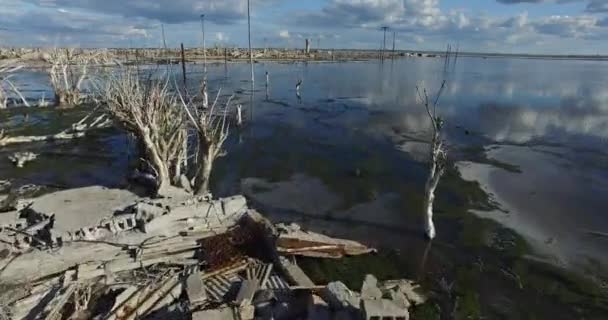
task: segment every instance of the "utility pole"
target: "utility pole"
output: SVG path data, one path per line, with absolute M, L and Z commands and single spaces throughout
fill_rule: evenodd
M 395 51 L 395 47 L 396 49 L 395 45 L 396 33 L 394 30 L 393 35 L 393 40 L 392 53 L 394 57 Z
M 389 28 L 388 26 L 384 26 L 380 28 L 384 31 L 384 37 L 382 49 L 381 60 L 384 60 L 384 55 L 386 47 L 386 32 Z
M 250 0 L 247 0 L 247 6 L 248 26 L 248 32 L 249 52 L 250 58 L 251 76 L 252 86 L 254 82 L 254 72 L 253 59 L 253 55 L 251 43 L 251 28 L 250 9 Z
M 204 60 L 203 65 L 204 63 L 204 74 L 206 77 L 207 71 L 207 56 L 206 52 L 205 33 L 205 26 L 204 22 L 205 14 L 201 14 L 200 17 L 201 19 L 202 35 L 203 52 Z
M 167 46 L 166 41 L 164 28 L 164 24 L 161 24 L 162 39 L 163 43 L 163 56 L 164 54 L 167 62 L 167 70 L 169 66 L 168 67 L 169 58 L 167 55 Z
M 165 35 L 164 24 L 161 24 L 161 28 L 163 44 L 164 49 L 166 50 L 167 48 L 166 40 Z

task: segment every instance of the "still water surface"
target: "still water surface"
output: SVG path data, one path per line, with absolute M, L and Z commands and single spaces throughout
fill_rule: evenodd
M 608 255 L 608 223 L 608 79 L 608 64 L 602 62 L 461 58 L 447 69 L 441 59 L 402 59 L 384 61 L 325 63 L 256 63 L 256 83 L 252 92 L 248 64 L 212 64 L 208 67 L 211 97 L 220 86 L 224 95 L 236 93 L 236 102 L 244 106 L 246 126 L 232 129 L 226 156 L 218 161 L 211 188 L 217 196 L 245 193 L 255 205 L 278 220 L 295 220 L 310 227 L 338 235 L 360 239 L 377 246 L 398 249 L 407 257 L 412 270 L 422 265 L 436 273 L 454 274 L 460 258 L 467 261 L 511 251 L 507 247 L 518 247 L 519 235 L 530 245 L 524 254 L 577 271 L 607 276 Z M 28 146 L 49 155 L 21 172 L 0 163 L 1 174 L 21 181 L 76 186 L 98 183 L 110 186 L 123 185 L 133 144 L 123 135 L 113 131 L 57 146 Z M 444 136 L 448 144 L 451 167 L 439 186 L 436 217 L 439 236 L 432 250 L 422 238 L 420 215 L 425 178 L 430 124 L 423 106 L 417 101 L 416 86 L 427 89 L 432 98 L 444 79 L 447 85 L 439 101 L 438 112 L 447 121 Z M 13 130 L 34 130 L 36 126 L 61 127 L 61 116 L 54 111 L 30 111 L 37 114 L 24 119 L 29 110 L 2 115 L 3 126 Z M 43 73 L 27 72 L 18 79 L 29 86 L 25 93 L 32 99 L 50 95 Z M 202 77 L 202 65 L 188 65 L 189 88 L 196 88 Z M 60 155 L 58 151 L 90 155 L 86 162 Z M 550 315 L 558 309 L 538 303 L 539 314 Z M 502 279 L 489 282 L 509 293 Z M 304 81 L 298 97 L 295 86 L 299 79 Z M 500 223 L 489 225 L 476 216 Z M 265 72 L 269 72 L 270 84 L 265 86 Z M 520 302 L 529 298 L 522 292 Z M 497 301 L 505 296 L 493 295 Z

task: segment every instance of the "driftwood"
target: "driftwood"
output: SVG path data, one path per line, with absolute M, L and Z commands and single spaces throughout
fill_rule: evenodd
M 108 119 L 107 115 L 103 114 L 94 119 L 88 123 L 87 122 L 91 116 L 91 113 L 76 123 L 72 124 L 71 128 L 66 129 L 58 133 L 54 134 L 34 136 L 18 136 L 12 137 L 6 136 L 6 132 L 4 130 L 0 131 L 0 147 L 12 144 L 39 142 L 50 141 L 67 140 L 77 138 L 84 137 L 89 130 L 104 128 L 111 126 L 112 121 Z

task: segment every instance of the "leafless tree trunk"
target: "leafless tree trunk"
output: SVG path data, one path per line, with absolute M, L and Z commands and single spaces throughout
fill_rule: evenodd
M 22 101 L 24 105 L 28 107 L 30 106 L 28 102 L 15 85 L 10 79 L 15 72 L 23 68 L 23 66 L 19 65 L 15 65 L 8 63 L 0 64 L 0 109 L 6 108 L 8 104 L 8 93 L 12 92 L 18 96 Z
M 441 137 L 441 132 L 443 124 L 443 120 L 437 116 L 436 111 L 437 104 L 445 85 L 444 81 L 431 107 L 426 89 L 421 93 L 418 87 L 416 88 L 419 98 L 423 102 L 432 125 L 432 130 L 433 136 L 431 141 L 430 162 L 430 172 L 425 185 L 425 196 L 424 200 L 425 220 L 425 232 L 427 237 L 432 240 L 436 237 L 436 232 L 433 220 L 433 205 L 435 197 L 435 191 L 441 178 L 445 171 L 445 167 L 447 158 L 447 152 L 444 147 Z
M 208 108 L 200 108 L 194 103 L 194 99 L 188 102 L 180 96 L 183 108 L 188 116 L 191 124 L 196 130 L 198 152 L 195 163 L 192 164 L 195 166 L 194 187 L 195 193 L 199 195 L 206 195 L 210 193 L 209 184 L 210 178 L 215 160 L 223 154 L 222 146 L 228 136 L 229 130 L 229 126 L 226 120 L 227 111 L 233 97 L 228 98 L 223 111 L 216 113 L 218 101 L 221 91 L 219 90 L 212 105 Z M 206 90 L 206 86 L 203 86 L 203 96 L 207 95 Z
M 143 83 L 132 71 L 127 69 L 120 72 L 108 80 L 105 90 L 105 98 L 112 116 L 128 130 L 138 138 L 145 152 L 144 161 L 153 172 L 157 181 L 158 193 L 162 195 L 172 184 L 178 183 L 184 156 L 185 158 L 183 147 L 186 136 L 185 120 L 183 110 L 179 106 L 175 96 L 169 92 L 168 84 L 168 78 L 164 81 L 149 80 Z
M 76 106 L 83 103 L 82 84 L 88 76 L 88 66 L 90 62 L 94 57 L 90 55 L 82 53 L 77 53 L 75 49 L 70 48 L 68 49 L 54 49 L 48 55 L 48 59 L 51 64 L 49 71 L 50 81 L 55 93 L 55 104 L 60 105 Z

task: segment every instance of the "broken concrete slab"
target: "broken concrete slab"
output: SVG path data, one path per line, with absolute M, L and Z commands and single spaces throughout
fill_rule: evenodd
M 424 303 L 428 298 L 425 294 L 420 291 L 420 286 L 414 283 L 413 281 L 405 279 L 398 280 L 388 280 L 383 282 L 380 286 L 384 289 L 388 290 L 392 289 L 396 289 L 403 293 L 409 302 L 415 305 L 419 305 Z
M 186 280 L 186 290 L 190 303 L 194 305 L 199 304 L 203 302 L 207 299 L 206 289 L 204 283 L 202 279 L 202 274 L 199 272 L 194 272 L 188 276 Z
M 370 299 L 377 300 L 382 298 L 382 291 L 378 287 L 378 281 L 376 277 L 370 274 L 366 275 L 364 280 L 360 291 L 362 299 Z
M 298 286 L 309 287 L 315 286 L 314 282 L 311 280 L 297 264 L 290 261 L 284 256 L 279 257 L 279 262 L 283 271 L 291 282 Z
M 391 301 L 386 299 L 381 299 L 377 300 L 362 300 L 361 305 L 361 309 L 364 313 L 364 317 L 366 320 L 377 319 L 384 319 L 405 320 L 409 320 L 409 311 L 405 308 L 400 307 Z
M 339 281 L 329 283 L 326 287 L 322 292 L 322 296 L 324 300 L 328 302 L 333 308 L 338 310 L 343 308 L 356 309 L 360 308 L 360 302 L 361 298 L 359 294 L 350 290 L 345 284 Z
M 399 290 L 394 289 L 390 291 L 391 299 L 395 304 L 402 308 L 409 309 L 411 305 L 411 304 L 405 295 Z
M 212 309 L 195 312 L 192 315 L 192 320 L 234 320 L 238 319 L 238 315 L 234 311 L 232 308 L 225 307 L 218 309 Z
M 34 211 L 50 215 L 55 213 L 55 223 L 54 228 L 58 231 L 72 231 L 98 224 L 105 218 L 113 216 L 114 212 L 127 206 L 134 202 L 139 197 L 127 190 L 113 189 L 97 186 L 88 187 L 55 192 L 40 197 L 35 199 L 31 207 Z
M 235 304 L 240 308 L 246 305 L 250 305 L 252 302 L 254 296 L 258 289 L 260 289 L 260 282 L 256 279 L 247 279 L 242 282 L 236 299 Z

